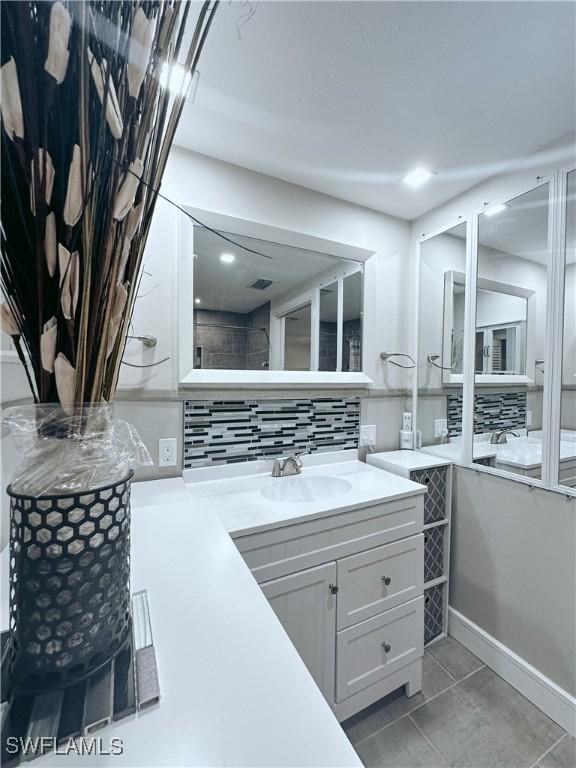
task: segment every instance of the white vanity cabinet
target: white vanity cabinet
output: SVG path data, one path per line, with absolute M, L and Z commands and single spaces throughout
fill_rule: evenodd
M 232 532 L 234 541 L 320 689 L 340 720 L 345 719 L 399 687 L 406 685 L 408 696 L 421 690 L 424 608 L 423 585 L 423 487 L 407 481 L 404 495 L 370 505 L 302 520 L 295 519 L 288 524 L 245 534 L 241 531 Z

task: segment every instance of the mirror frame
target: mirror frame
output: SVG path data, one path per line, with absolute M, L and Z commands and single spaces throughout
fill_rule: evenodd
M 267 370 L 194 369 L 194 337 L 193 304 L 194 288 L 193 261 L 190 257 L 193 247 L 194 226 L 199 225 L 182 211 L 179 216 L 177 284 L 178 386 L 179 390 L 211 388 L 225 389 L 231 387 L 262 390 L 288 387 L 298 389 L 363 389 L 371 386 L 374 382 L 365 372 L 365 333 L 362 337 L 362 372 L 348 372 Z M 351 268 L 351 272 L 359 271 L 375 252 L 341 242 L 328 240 L 297 231 L 283 229 L 265 223 L 242 219 L 218 212 L 200 209 L 185 205 L 184 209 L 197 221 L 213 229 L 228 231 L 237 235 L 272 241 L 285 245 L 320 252 L 338 259 L 356 262 Z M 366 292 L 363 290 L 362 313 L 366 316 Z M 271 328 L 271 342 L 278 330 Z
M 453 373 L 446 369 L 451 363 L 451 349 L 453 298 L 453 288 L 454 284 L 466 285 L 466 273 L 448 269 L 444 274 L 444 302 L 442 363 L 443 367 L 443 384 L 464 384 L 464 374 Z M 513 284 L 503 283 L 484 278 L 477 278 L 476 285 L 476 292 L 480 289 L 511 295 L 527 299 L 526 350 L 526 372 L 529 368 L 528 361 L 533 359 L 534 355 L 529 352 L 533 347 L 530 331 L 534 330 L 535 324 L 536 296 L 534 291 Z M 476 386 L 511 384 L 534 384 L 535 379 L 527 374 L 483 374 L 475 373 Z

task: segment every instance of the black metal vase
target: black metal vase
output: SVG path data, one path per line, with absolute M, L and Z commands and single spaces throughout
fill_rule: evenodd
M 130 626 L 130 483 L 133 472 L 122 480 L 90 491 L 56 495 L 28 496 L 15 493 L 10 485 L 7 491 L 10 497 L 10 676 L 12 685 L 17 689 L 34 692 L 57 689 L 84 678 L 115 656 L 128 638 Z

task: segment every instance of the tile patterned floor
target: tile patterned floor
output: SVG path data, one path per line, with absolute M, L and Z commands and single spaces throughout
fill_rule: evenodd
M 576 768 L 576 741 L 454 639 L 449 637 L 427 648 L 423 662 L 423 690 L 408 700 L 402 690 L 391 695 L 341 724 L 366 768 Z

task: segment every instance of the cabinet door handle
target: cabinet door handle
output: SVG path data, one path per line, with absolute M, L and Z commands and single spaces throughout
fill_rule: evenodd
M 329 587 L 330 592 L 332 595 L 336 595 L 338 593 L 339 589 L 340 588 L 336 585 L 330 582 Z
M 384 651 L 387 655 L 391 650 L 391 645 L 385 642 L 382 642 L 382 646 L 384 650 Z
M 382 576 L 381 578 L 383 582 L 386 586 L 389 586 L 391 583 L 391 578 L 386 576 Z

